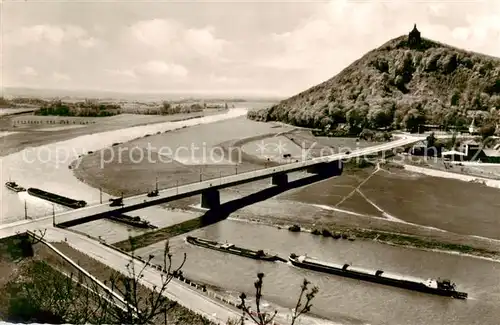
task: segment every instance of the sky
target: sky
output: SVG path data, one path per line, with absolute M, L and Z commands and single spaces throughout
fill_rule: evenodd
M 295 1 L 144 1 L 75 1 L 0 0 L 1 22 L 2 87 L 46 88 L 55 89 L 87 89 L 126 92 L 257 94 L 276 96 L 290 96 L 330 78 L 368 51 L 395 37 L 409 33 L 415 22 L 424 37 L 466 49 L 500 57 L 500 0 L 468 1 L 367 0 Z

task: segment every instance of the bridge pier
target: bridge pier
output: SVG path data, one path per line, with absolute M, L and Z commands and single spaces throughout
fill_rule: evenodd
M 343 164 L 341 160 L 337 161 L 327 163 L 323 163 L 312 166 L 305 170 L 309 173 L 320 175 L 329 176 L 338 176 L 342 174 L 343 166 Z
M 272 176 L 271 179 L 271 185 L 280 186 L 288 184 L 288 174 L 284 173 L 280 174 L 277 174 Z
M 216 209 L 220 207 L 220 194 L 218 190 L 213 189 L 209 189 L 201 193 L 201 207 L 207 209 Z

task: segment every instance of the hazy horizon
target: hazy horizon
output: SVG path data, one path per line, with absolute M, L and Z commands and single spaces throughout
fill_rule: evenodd
M 401 0 L 397 1 L 356 1 L 342 0 L 299 2 L 211 2 L 207 1 L 145 2 L 114 1 L 110 2 L 0 1 L 0 11 L 2 15 L 2 88 L 6 94 L 14 88 L 85 92 L 111 92 L 125 94 L 176 94 L 233 97 L 263 97 L 286 98 L 328 79 L 370 50 L 379 46 L 391 39 L 408 33 L 415 22 L 424 37 L 457 47 L 494 56 L 500 56 L 500 1 L 438 2 Z
M 64 89 L 9 87 L 4 87 L 0 97 L 11 98 L 21 98 L 19 97 L 48 99 L 55 98 L 61 98 L 68 97 L 74 99 L 107 99 L 133 101 L 134 100 L 149 100 L 153 101 L 172 100 L 190 99 L 199 100 L 225 100 L 230 102 L 232 100 L 240 100 L 262 102 L 268 102 L 279 101 L 286 97 L 274 96 L 268 96 L 260 94 L 255 94 L 212 92 L 187 92 L 183 93 L 177 92 L 162 92 L 158 91 L 154 92 L 134 91 L 111 91 L 91 89 Z

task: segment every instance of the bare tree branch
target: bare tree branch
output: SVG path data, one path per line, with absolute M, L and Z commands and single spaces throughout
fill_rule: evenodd
M 272 313 L 261 311 L 261 303 L 264 273 L 257 273 L 257 280 L 254 284 L 256 291 L 255 298 L 256 296 L 256 312 L 253 312 L 246 302 L 246 294 L 242 293 L 240 296 L 241 303 L 237 307 L 242 310 L 242 315 L 239 321 L 239 324 L 243 325 L 247 315 L 256 325 L 268 325 L 273 322 L 277 314 L 276 310 Z M 318 292 L 318 288 L 314 287 L 309 290 L 310 282 L 305 278 L 301 286 L 301 290 L 295 307 L 293 311 L 291 323 L 290 325 L 294 325 L 297 319 L 302 315 L 309 312 L 312 306 L 312 301 Z M 228 325 L 236 324 L 233 320 L 228 320 Z M 306 300 L 303 302 L 304 295 Z

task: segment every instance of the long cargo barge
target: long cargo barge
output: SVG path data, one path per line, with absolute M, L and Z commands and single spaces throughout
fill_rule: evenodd
M 187 242 L 194 245 L 219 251 L 232 254 L 250 258 L 259 260 L 270 261 L 279 261 L 286 262 L 286 260 L 276 255 L 271 255 L 266 253 L 262 250 L 258 250 L 256 251 L 235 246 L 234 244 L 228 243 L 223 244 L 217 242 L 190 236 L 187 236 L 186 239 Z
M 36 188 L 28 188 L 27 192 L 31 195 L 48 201 L 68 207 L 75 209 L 81 208 L 86 206 L 88 204 L 82 200 L 76 200 L 52 193 Z
M 426 280 L 415 277 L 398 275 L 387 273 L 381 270 L 374 271 L 352 266 L 348 264 L 341 265 L 322 261 L 302 255 L 298 256 L 292 253 L 288 259 L 294 266 L 320 272 L 373 282 L 381 284 L 388 285 L 416 291 L 450 297 L 458 299 L 467 299 L 468 293 L 456 291 L 455 285 L 448 280 L 440 280 L 430 279 Z

